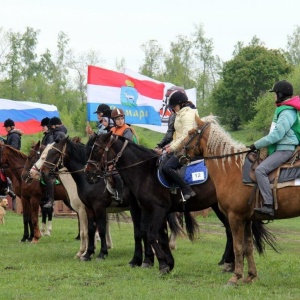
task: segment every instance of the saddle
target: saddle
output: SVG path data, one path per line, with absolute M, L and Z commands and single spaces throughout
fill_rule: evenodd
M 277 189 L 282 188 L 288 186 L 295 186 L 295 180 L 300 179 L 300 147 L 298 146 L 290 159 L 282 165 L 268 174 L 269 181 L 273 190 L 274 204 L 275 209 L 279 208 L 278 207 L 277 200 Z M 246 156 L 243 168 L 243 184 L 250 185 L 254 186 L 254 190 L 256 193 L 256 202 L 263 202 L 259 194 L 259 190 L 257 188 L 257 181 L 255 173 L 256 167 L 267 157 L 261 157 L 259 152 L 251 152 Z M 250 200 L 252 200 L 252 196 Z
M 207 181 L 208 177 L 208 172 L 203 158 L 202 160 L 197 160 L 192 162 L 187 165 L 183 166 L 177 170 L 176 169 L 177 172 L 184 181 L 189 185 L 196 185 L 201 184 Z M 172 191 L 176 190 L 178 187 L 168 182 L 168 181 L 165 177 L 162 171 L 162 168 L 164 164 L 164 159 L 162 159 L 158 165 L 157 176 L 158 179 L 161 184 L 166 187 L 172 189 Z

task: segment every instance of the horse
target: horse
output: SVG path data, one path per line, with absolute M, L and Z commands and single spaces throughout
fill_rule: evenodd
M 35 164 L 36 168 L 47 175 L 50 171 L 52 172 L 57 169 L 60 164 L 64 165 L 72 176 L 77 186 L 77 190 L 80 197 L 91 213 L 88 219 L 90 233 L 89 236 L 92 240 L 95 231 L 97 227 L 101 241 L 101 247 L 97 259 L 104 259 L 108 254 L 105 236 L 106 232 L 106 221 L 107 213 L 117 213 L 129 209 L 132 216 L 134 227 L 134 234 L 135 246 L 133 258 L 130 260 L 129 264 L 131 267 L 142 266 L 146 268 L 152 266 L 154 261 L 154 255 L 152 250 L 143 233 L 143 229 L 141 225 L 143 222 L 140 210 L 137 204 L 133 204 L 129 206 L 130 195 L 125 193 L 125 200 L 123 205 L 116 206 L 111 205 L 113 200 L 111 193 L 107 190 L 105 181 L 100 179 L 99 183 L 91 185 L 85 179 L 83 170 L 86 163 L 86 145 L 79 143 L 75 143 L 68 138 L 66 138 L 57 143 L 53 146 L 47 146 L 43 153 L 49 152 L 45 158 L 44 154 Z M 89 261 L 94 252 L 94 248 L 90 247 L 81 260 Z M 33 169 L 31 169 L 31 176 L 36 178 L 40 174 Z M 145 252 L 143 257 L 143 252 L 142 241 L 144 244 Z M 60 174 L 59 170 L 56 174 Z
M 181 144 L 179 150 L 176 154 L 182 162 L 192 159 L 196 157 L 201 157 L 205 159 L 209 173 L 216 188 L 217 197 L 220 208 L 225 213 L 228 218 L 233 236 L 233 241 L 235 260 L 235 266 L 234 273 L 227 283 L 229 285 L 236 285 L 243 279 L 244 263 L 244 257 L 246 257 L 248 265 L 248 276 L 242 280 L 246 283 L 249 283 L 257 279 L 257 271 L 253 253 L 253 243 L 251 237 L 252 232 L 251 225 L 258 219 L 264 219 L 254 215 L 253 209 L 255 205 L 255 201 L 253 201 L 253 187 L 244 184 L 242 180 L 242 170 L 246 155 L 250 151 L 246 146 L 233 140 L 229 134 L 218 124 L 203 121 L 196 117 L 197 128 L 190 130 L 188 136 Z M 300 198 L 299 200 L 300 187 L 293 186 L 277 190 L 278 209 L 275 213 L 275 219 L 289 218 L 299 216 L 300 214 Z
M 29 157 L 28 157 L 20 151 L 8 145 L 0 145 L 0 167 L 5 167 L 5 171 L 12 181 L 15 189 L 15 192 L 21 199 L 23 210 L 23 215 L 24 233 L 21 242 L 31 241 L 31 243 L 37 244 L 41 236 L 38 221 L 38 216 L 40 200 L 44 197 L 45 193 L 44 189 L 38 181 L 26 182 L 22 180 L 28 177 L 27 172 L 33 156 L 38 153 L 38 144 L 35 149 L 31 149 Z M 74 207 L 81 211 L 85 208 L 81 202 L 80 210 L 77 206 L 78 200 L 69 197 L 63 185 L 55 185 L 55 199 L 63 200 L 66 205 L 71 208 Z M 80 248 L 75 257 L 81 257 L 87 249 L 87 223 L 83 218 L 80 222 L 82 227 Z M 71 206 L 70 200 L 73 202 Z M 28 234 L 30 229 L 30 235 Z
M 221 221 L 225 225 L 227 239 L 226 250 L 223 256 L 228 263 L 233 263 L 234 256 L 229 223 L 225 216 L 219 211 L 217 202 L 216 191 L 214 186 L 210 178 L 203 184 L 193 186 L 197 196 L 183 202 L 179 194 L 175 195 L 170 193 L 169 189 L 160 184 L 157 177 L 157 162 L 158 156 L 156 152 L 131 142 L 124 137 L 116 136 L 111 133 L 98 135 L 95 141 L 85 170 L 86 176 L 88 181 L 92 182 L 100 177 L 110 176 L 107 164 L 114 164 L 122 178 L 126 187 L 130 189 L 132 193 L 138 200 L 143 209 L 149 213 L 150 217 L 150 225 L 148 231 L 148 238 L 156 254 L 159 264 L 159 269 L 161 273 L 168 272 L 172 270 L 174 266 L 174 261 L 170 254 L 170 250 L 165 243 L 161 247 L 157 241 L 163 221 L 167 214 L 174 212 L 184 212 L 184 214 L 212 207 Z M 264 245 L 264 241 L 271 244 L 272 240 L 269 233 L 261 222 L 256 222 L 253 226 L 253 231 L 257 249 L 260 254 L 263 253 Z M 194 233 L 191 219 L 187 225 L 191 230 L 188 234 L 191 240 Z

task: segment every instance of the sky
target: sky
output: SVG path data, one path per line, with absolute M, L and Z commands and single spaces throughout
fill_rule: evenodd
M 144 53 L 141 49 L 141 45 L 153 39 L 168 52 L 170 43 L 177 40 L 177 36 L 182 35 L 190 37 L 194 31 L 195 25 L 202 25 L 205 32 L 205 37 L 213 40 L 214 48 L 214 54 L 219 56 L 223 61 L 230 60 L 236 44 L 240 40 L 247 45 L 251 40 L 253 36 L 257 36 L 270 49 L 286 48 L 287 42 L 287 37 L 292 35 L 295 29 L 300 23 L 299 15 L 300 7 L 300 0 L 275 1 L 271 0 L 253 0 L 249 1 L 241 0 L 153 0 L 149 1 L 135 0 L 50 0 L 11 0 L 7 1 L 3 0 L 0 7 L 0 25 L 5 31 L 10 29 L 23 33 L 27 26 L 40 31 L 38 38 L 38 52 L 43 53 L 48 47 L 53 53 L 56 51 L 57 37 L 61 30 L 70 38 L 69 47 L 77 54 L 90 50 L 100 51 L 101 57 L 105 62 L 103 66 L 109 69 L 116 69 L 116 60 L 125 59 L 126 67 L 137 72 L 144 59 Z

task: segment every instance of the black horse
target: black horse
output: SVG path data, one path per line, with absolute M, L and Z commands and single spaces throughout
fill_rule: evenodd
M 102 179 L 95 184 L 91 185 L 86 181 L 83 170 L 86 163 L 86 146 L 81 143 L 75 143 L 68 138 L 66 138 L 55 144 L 53 148 L 49 150 L 46 159 L 40 171 L 46 175 L 50 172 L 56 172 L 60 164 L 67 168 L 76 183 L 79 197 L 87 207 L 89 234 L 89 242 L 88 251 L 80 258 L 83 260 L 90 260 L 91 256 L 94 252 L 94 235 L 97 227 L 101 241 L 101 247 L 98 258 L 103 259 L 108 255 L 106 239 L 106 219 L 107 213 L 115 213 L 130 210 L 134 226 L 134 233 L 135 247 L 133 257 L 129 263 L 131 267 L 139 266 L 150 267 L 154 264 L 154 255 L 151 247 L 147 240 L 147 233 L 145 229 L 146 225 L 143 225 L 146 221 L 136 201 L 131 203 L 131 196 L 129 192 L 125 192 L 124 203 L 121 205 L 111 205 L 113 201 L 112 196 L 107 189 L 105 181 Z M 173 226 L 172 228 L 176 231 L 178 230 L 173 217 L 169 220 Z M 94 140 L 90 143 L 93 144 Z M 144 243 L 144 252 L 143 250 Z
M 170 193 L 169 189 L 160 184 L 157 178 L 157 152 L 135 144 L 123 137 L 112 135 L 112 133 L 98 135 L 93 146 L 86 168 L 86 177 L 89 182 L 95 182 L 100 177 L 110 176 L 108 165 L 113 164 L 121 176 L 125 185 L 138 200 L 142 207 L 150 216 L 150 225 L 148 231 L 148 235 L 149 241 L 155 251 L 159 264 L 160 272 L 171 271 L 174 265 L 174 260 L 166 243 L 162 245 L 157 242 L 164 218 L 171 212 L 185 212 L 196 211 L 212 207 L 216 214 L 224 225 L 226 229 L 226 234 L 227 238 L 226 249 L 222 259 L 227 263 L 234 263 L 233 242 L 229 224 L 227 219 L 220 211 L 217 204 L 217 200 L 215 188 L 210 178 L 204 183 L 200 185 L 193 186 L 196 196 L 183 203 L 180 194 L 175 195 Z M 274 248 L 274 241 L 273 237 L 262 222 L 257 221 L 253 223 L 252 229 L 256 247 L 259 253 L 263 253 L 265 242 Z

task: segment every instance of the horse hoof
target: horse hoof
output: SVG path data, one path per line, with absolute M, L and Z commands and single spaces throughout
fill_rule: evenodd
M 128 263 L 129 267 L 133 268 L 138 267 L 138 265 L 133 263 L 129 263 L 129 265 Z
M 149 269 L 153 267 L 153 263 L 142 263 L 141 267 L 144 268 L 148 268 Z
M 82 258 L 81 256 L 80 261 L 84 262 L 91 261 L 91 258 L 83 257 Z
M 221 267 L 221 271 L 225 273 L 230 273 L 234 272 L 234 265 L 231 263 L 224 263 Z
M 168 266 L 166 266 L 161 269 L 160 270 L 160 275 L 165 275 L 169 273 L 170 273 L 170 267 Z

